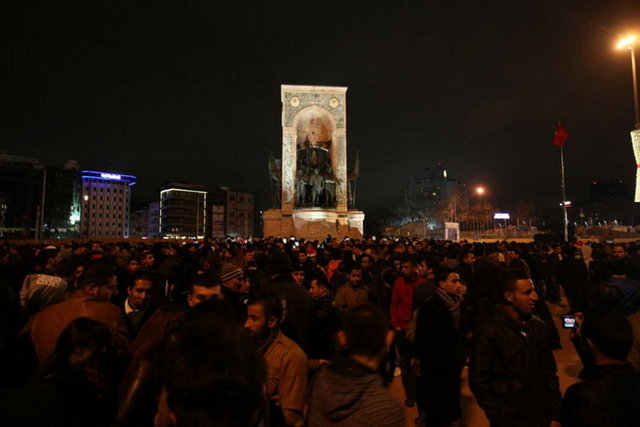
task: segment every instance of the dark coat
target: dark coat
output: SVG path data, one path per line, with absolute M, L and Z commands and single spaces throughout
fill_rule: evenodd
M 628 364 L 595 366 L 586 376 L 585 380 L 570 386 L 565 395 L 562 406 L 562 425 L 568 427 L 574 426 L 587 427 L 627 427 L 636 426 L 640 421 L 640 375 Z
M 310 321 L 310 346 L 308 354 L 309 358 L 314 359 L 324 359 L 329 360 L 333 358 L 335 345 L 335 335 L 340 326 L 340 317 L 338 311 L 333 305 L 333 298 L 329 295 L 313 300 L 313 309 Z
M 313 305 L 311 296 L 304 287 L 296 284 L 288 274 L 286 275 L 279 275 L 272 279 L 263 289 L 268 292 L 273 292 L 282 296 L 286 301 L 286 316 L 282 324 L 281 329 L 284 334 L 295 342 L 306 352 L 309 347 L 309 323 Z
M 382 379 L 376 372 L 350 359 L 346 358 L 338 361 L 334 364 L 322 367 L 312 381 L 307 416 L 307 423 L 309 427 L 339 426 L 352 427 L 369 426 L 373 425 L 383 427 L 401 427 L 406 425 L 404 410 L 399 401 L 389 393 L 387 389 L 383 386 Z
M 155 415 L 158 408 L 158 400 L 161 390 L 159 361 L 157 357 L 150 357 L 148 358 L 133 362 L 127 371 L 120 385 L 118 406 L 116 422 L 115 424 L 120 426 L 133 425 L 141 427 L 153 425 Z
M 496 264 L 488 259 L 481 259 L 474 265 L 475 279 L 475 286 L 469 289 L 469 296 L 471 305 L 475 307 L 477 305 L 483 306 L 489 303 L 493 303 L 498 301 L 500 295 L 499 276 L 504 267 L 502 264 Z
M 414 345 L 416 358 L 419 359 L 421 376 L 418 383 L 417 404 L 426 414 L 427 423 L 436 425 L 445 424 L 461 418 L 460 398 L 460 378 L 465 359 L 464 342 L 466 327 L 455 327 L 449 309 L 437 293 L 422 304 L 417 315 Z M 461 312 L 461 325 L 463 325 L 465 316 Z
M 550 419 L 559 420 L 561 399 L 556 371 L 556 364 L 549 342 L 549 335 L 545 323 L 534 315 L 526 324 L 518 324 L 507 317 L 502 307 L 496 306 L 480 320 L 474 331 L 469 371 L 469 385 L 479 404 L 491 422 L 496 424 L 510 420 L 535 419 Z

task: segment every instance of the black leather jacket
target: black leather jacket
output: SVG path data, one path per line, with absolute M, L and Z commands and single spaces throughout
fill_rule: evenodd
M 585 376 L 585 380 L 572 385 L 567 391 L 563 400 L 562 415 L 562 425 L 568 427 L 574 426 L 587 427 L 591 426 L 606 427 L 617 427 L 636 426 L 640 421 L 640 375 L 627 363 L 623 364 L 602 365 L 593 367 Z
M 143 359 L 129 367 L 121 383 L 119 392 L 118 407 L 115 425 L 120 426 L 135 425 L 140 427 L 153 425 L 155 414 L 157 410 L 158 400 L 160 389 L 160 382 L 158 364 L 157 359 Z
M 497 304 L 487 315 L 480 319 L 473 336 L 469 372 L 469 385 L 479 404 L 491 422 L 496 424 L 503 423 L 507 420 L 528 419 L 560 419 L 561 396 L 554 357 L 549 342 L 547 327 L 538 317 L 534 316 L 524 324 L 519 324 L 508 318 L 501 306 Z

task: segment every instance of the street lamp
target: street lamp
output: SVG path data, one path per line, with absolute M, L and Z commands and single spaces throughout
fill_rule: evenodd
M 632 35 L 620 40 L 616 47 L 619 49 L 627 49 L 630 53 L 632 73 L 634 98 L 635 122 L 635 130 L 631 131 L 630 134 L 636 162 L 636 184 L 634 201 L 637 203 L 640 202 L 640 105 L 638 99 L 638 90 L 636 66 L 635 52 L 634 48 L 638 46 L 638 41 L 635 35 Z
M 487 229 L 487 223 L 486 214 L 483 210 L 483 207 L 481 202 L 482 198 L 486 193 L 486 188 L 483 186 L 477 186 L 474 191 L 478 199 L 478 213 L 482 216 L 478 220 L 478 229 L 480 228 Z
M 638 88 L 637 81 L 636 64 L 634 47 L 636 47 L 639 43 L 635 35 L 630 35 L 620 40 L 615 48 L 622 50 L 623 49 L 629 50 L 630 54 L 631 62 L 633 85 L 634 102 L 635 116 L 635 128 L 640 130 L 640 105 L 638 99 Z

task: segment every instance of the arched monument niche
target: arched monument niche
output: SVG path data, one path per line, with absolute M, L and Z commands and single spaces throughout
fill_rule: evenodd
M 331 114 L 326 110 L 318 106 L 314 105 L 300 111 L 294 119 L 293 127 L 296 131 L 295 146 L 296 157 L 295 162 L 295 190 L 294 207 L 299 208 L 335 208 L 337 203 L 336 193 L 339 182 L 336 172 L 335 152 L 332 142 L 336 124 Z

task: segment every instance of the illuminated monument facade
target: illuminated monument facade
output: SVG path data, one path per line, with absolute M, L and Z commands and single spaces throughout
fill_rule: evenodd
M 640 130 L 637 129 L 630 132 L 636 163 L 636 181 L 634 202 L 640 202 Z
M 264 236 L 291 236 L 308 239 L 323 239 L 328 234 L 338 237 L 362 237 L 364 213 L 355 209 L 355 181 L 359 172 L 358 158 L 351 172 L 347 170 L 346 87 L 332 87 L 281 85 L 282 116 L 282 159 L 269 158 L 269 168 L 271 176 L 274 208 L 263 212 Z

